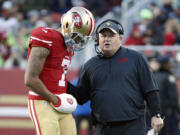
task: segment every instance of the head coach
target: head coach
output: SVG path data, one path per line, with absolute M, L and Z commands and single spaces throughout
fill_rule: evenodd
M 84 64 L 80 72 L 78 86 L 76 87 L 72 86 L 69 82 L 68 87 L 68 93 L 72 94 L 77 100 L 79 104 L 82 104 L 89 100 L 91 100 L 92 113 L 96 121 L 95 125 L 96 129 L 96 135 L 145 135 L 145 121 L 144 117 L 145 105 L 144 101 L 146 101 L 150 111 L 151 117 L 151 125 L 157 133 L 163 126 L 163 120 L 160 114 L 159 89 L 148 64 L 146 60 L 142 54 L 133 50 L 126 48 L 122 46 L 122 36 L 124 32 L 122 25 L 118 22 L 109 18 L 97 26 L 96 33 L 96 41 L 95 48 L 97 55 Z

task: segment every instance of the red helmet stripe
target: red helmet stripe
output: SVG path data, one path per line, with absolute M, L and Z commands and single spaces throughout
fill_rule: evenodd
M 89 14 L 89 12 L 86 8 L 82 7 L 89 16 L 90 18 L 91 23 L 90 30 L 88 34 L 89 35 L 90 35 L 94 32 L 95 28 L 95 22 L 93 16 L 92 16 L 90 12 Z
M 88 37 L 91 33 L 92 29 L 92 19 L 90 18 L 91 23 L 90 30 L 88 34 Z

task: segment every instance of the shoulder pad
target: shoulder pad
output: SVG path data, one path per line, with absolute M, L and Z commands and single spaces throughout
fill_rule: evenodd
M 31 42 L 37 45 L 39 45 L 42 46 L 40 45 L 47 46 L 49 48 L 51 45 L 52 47 L 53 39 L 52 32 L 48 29 L 45 27 L 40 27 L 35 29 L 34 29 L 31 34 L 31 35 L 30 39 L 31 37 Z

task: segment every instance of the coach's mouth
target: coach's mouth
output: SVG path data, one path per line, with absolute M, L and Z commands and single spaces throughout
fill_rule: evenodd
M 104 43 L 104 46 L 107 47 L 111 45 L 110 43 Z

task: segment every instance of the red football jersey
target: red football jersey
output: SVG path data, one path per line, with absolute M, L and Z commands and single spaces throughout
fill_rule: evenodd
M 31 48 L 34 47 L 45 47 L 49 49 L 50 53 L 47 58 L 44 65 L 43 69 L 39 76 L 39 77 L 48 89 L 50 91 L 55 94 L 65 93 L 66 92 L 67 84 L 67 79 L 66 75 L 68 66 L 70 65 L 71 59 L 70 53 L 67 50 L 64 40 L 62 36 L 59 32 L 54 29 L 52 29 L 44 27 L 40 27 L 35 29 L 34 29 L 31 34 L 28 51 L 28 54 L 27 59 L 28 59 L 31 52 Z M 29 98 L 39 97 L 38 95 L 31 91 L 29 93 Z

